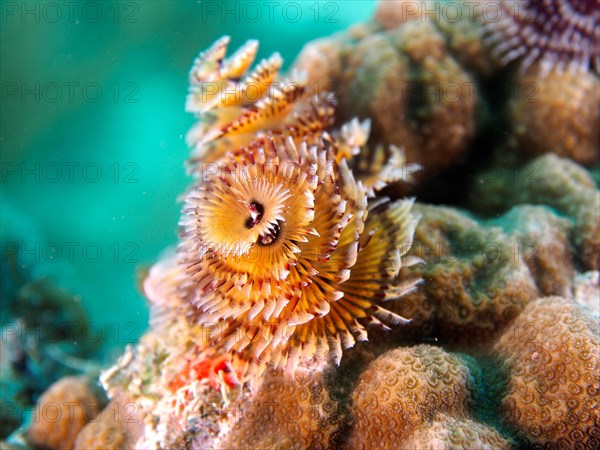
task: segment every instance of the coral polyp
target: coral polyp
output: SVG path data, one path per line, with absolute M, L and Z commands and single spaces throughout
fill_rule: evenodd
M 417 219 L 410 212 L 412 200 L 391 201 L 372 197 L 375 191 L 401 178 L 401 153 L 391 162 L 398 167 L 379 165 L 381 177 L 366 171 L 365 184 L 355 176 L 349 166 L 368 136 L 368 123 L 351 122 L 338 132 L 327 133 L 333 117 L 333 101 L 325 96 L 293 101 L 285 96 L 288 111 L 277 124 L 265 119 L 260 106 L 232 107 L 221 95 L 211 98 L 211 115 L 234 117 L 228 125 L 217 128 L 202 114 L 197 129 L 212 132 L 213 148 L 227 149 L 207 158 L 219 162 L 198 174 L 200 180 L 187 194 L 182 221 L 183 240 L 179 248 L 179 266 L 182 272 L 184 300 L 199 311 L 193 320 L 209 329 L 211 343 L 229 355 L 237 370 L 252 378 L 271 366 L 292 371 L 310 360 L 332 360 L 339 364 L 343 350 L 368 337 L 366 325 L 389 326 L 410 321 L 384 308 L 379 303 L 401 297 L 415 287 L 417 279 L 402 280 L 399 275 L 401 267 L 415 263 L 416 259 L 403 260 L 403 256 L 410 248 Z M 195 62 L 191 78 L 193 84 L 202 79 L 200 91 L 206 91 L 206 82 L 233 76 L 240 78 L 248 67 L 247 58 L 257 49 L 251 41 L 228 60 L 223 60 L 225 40 L 219 40 Z M 247 142 L 231 123 L 245 124 L 243 117 L 257 116 L 253 131 L 253 139 Z M 261 106 L 278 102 L 282 91 L 275 90 L 275 97 L 269 95 L 261 100 Z M 187 106 L 196 99 L 194 87 Z
M 495 51 L 505 63 L 522 58 L 521 67 L 524 71 L 538 61 L 541 61 L 541 69 L 545 74 L 556 68 L 560 70 L 600 70 L 600 2 L 596 0 L 528 0 L 520 1 L 501 0 L 493 2 L 495 8 L 483 8 L 483 18 L 492 34 L 492 40 L 495 44 Z

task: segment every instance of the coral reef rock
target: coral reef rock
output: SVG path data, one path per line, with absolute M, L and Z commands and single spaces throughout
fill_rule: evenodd
M 336 122 L 341 123 L 355 117 L 372 119 L 371 143 L 393 144 L 405 150 L 408 161 L 419 163 L 424 169 L 418 176 L 419 181 L 428 179 L 445 170 L 483 156 L 482 143 L 498 132 L 498 124 L 508 124 L 511 134 L 498 134 L 496 138 L 511 144 L 510 152 L 533 155 L 551 152 L 587 165 L 600 161 L 600 120 L 597 106 L 600 100 L 600 83 L 597 72 L 598 54 L 598 25 L 600 7 L 597 1 L 511 1 L 507 0 L 482 2 L 423 0 L 379 1 L 373 20 L 354 26 L 343 32 L 307 43 L 293 67 L 307 71 L 306 84 L 310 91 L 321 92 L 330 90 L 336 94 L 342 107 L 337 110 Z M 555 34 L 547 38 L 543 26 L 554 27 Z M 518 69 L 508 63 L 519 59 Z
M 559 156 L 566 157 L 583 164 L 593 164 L 600 161 L 600 87 L 600 80 L 597 75 L 585 72 L 570 73 L 554 71 L 542 77 L 538 72 L 531 71 L 518 77 L 511 105 L 511 119 L 513 131 L 521 147 L 531 154 L 553 153 Z
M 538 295 L 539 291 L 518 248 L 518 241 L 512 238 L 498 226 L 487 227 L 455 209 L 418 204 L 414 210 L 423 216 L 415 232 L 415 240 L 410 254 L 421 258 L 426 262 L 412 269 L 413 274 L 425 280 L 421 287 L 394 306 L 394 311 L 413 319 L 403 332 L 414 331 L 419 339 L 427 337 L 435 338 L 448 343 L 476 345 L 498 334 L 524 307 L 530 300 Z
M 415 431 L 437 419 L 439 415 L 445 415 L 455 418 L 467 418 L 472 399 L 467 384 L 470 377 L 468 368 L 456 357 L 438 348 L 425 345 L 421 345 L 416 347 L 392 350 L 384 354 L 371 363 L 359 377 L 351 398 L 352 404 L 351 411 L 354 418 L 354 426 L 348 443 L 350 448 L 395 448 L 398 443 L 406 442 Z
M 78 434 L 89 421 L 95 420 L 103 407 L 103 400 L 88 378 L 80 377 L 65 377 L 53 384 L 40 398 L 36 407 L 26 434 L 27 442 L 35 447 L 57 450 L 73 449 Z
M 373 141 L 388 145 L 393 144 L 403 148 L 409 161 L 420 164 L 428 171 L 446 168 L 464 154 L 475 132 L 475 118 L 478 90 L 472 77 L 451 54 L 441 31 L 431 22 L 411 21 L 401 27 L 390 30 L 377 30 L 364 36 L 355 37 L 356 31 L 307 44 L 294 66 L 308 72 L 308 85 L 315 89 L 333 89 L 339 101 L 338 120 L 344 122 L 355 116 L 372 119 Z M 317 73 L 311 73 L 314 66 Z
M 572 222 L 569 233 L 569 241 L 576 250 L 576 262 L 586 270 L 598 270 L 600 266 L 600 192 L 590 174 L 582 167 L 568 160 L 552 155 L 544 155 L 520 167 L 498 167 L 476 177 L 476 181 L 470 194 L 472 208 L 480 213 L 493 214 L 519 204 L 536 204 L 551 207 Z
M 77 435 L 74 445 L 74 450 L 115 450 L 131 448 L 136 448 L 136 443 L 143 431 L 143 423 L 139 405 L 126 397 L 119 397 L 110 401 L 107 406 L 103 409 L 99 416 L 85 426 Z
M 514 448 L 513 442 L 504 438 L 494 429 L 470 419 L 458 419 L 442 415 L 440 415 L 440 418 L 428 425 L 425 425 L 415 432 L 406 442 L 402 447 L 408 449 L 431 450 L 454 449 L 458 448 L 468 450 L 491 449 L 502 450 L 506 450 Z
M 530 303 L 505 335 L 495 344 L 494 349 L 506 362 L 511 372 L 511 378 L 501 405 L 504 418 L 516 430 L 519 437 L 529 444 L 567 448 L 600 448 L 600 343 L 598 322 L 585 315 L 578 305 L 557 297 L 548 297 Z
M 239 415 L 239 419 L 232 428 L 230 433 L 220 445 L 222 449 L 235 448 L 241 444 L 255 448 L 329 448 L 336 437 L 337 429 L 343 417 L 340 405 L 332 397 L 323 373 L 304 374 L 298 375 L 292 384 L 280 373 L 270 373 L 266 378 L 260 390 L 253 397 L 240 403 L 233 402 L 226 409 Z

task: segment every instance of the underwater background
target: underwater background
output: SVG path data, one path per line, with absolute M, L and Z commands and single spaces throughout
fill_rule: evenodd
M 373 14 L 375 0 L 333 2 L 329 1 L 272 2 L 269 6 L 259 2 L 169 1 L 113 2 L 2 2 L 0 73 L 2 82 L 1 131 L 2 167 L 2 232 L 3 254 L 14 255 L 20 265 L 36 279 L 46 276 L 81 302 L 94 326 L 94 339 L 101 332 L 106 350 L 119 351 L 125 344 L 135 342 L 147 327 L 148 310 L 136 282 L 137 274 L 156 261 L 165 248 L 176 244 L 181 203 L 176 200 L 190 182 L 182 167 L 188 154 L 184 137 L 194 118 L 183 110 L 189 69 L 197 52 L 225 33 L 231 36 L 234 48 L 251 38 L 260 40 L 259 59 L 279 51 L 287 69 L 307 41 L 332 33 Z
M 149 1 L 1 1 L 0 6 L 0 183 L 0 447 L 4 450 L 123 448 L 429 448 L 433 442 L 444 448 L 600 448 L 600 2 L 596 0 L 535 0 Z

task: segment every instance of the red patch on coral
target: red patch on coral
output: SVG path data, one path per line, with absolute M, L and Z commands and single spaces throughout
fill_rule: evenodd
M 228 359 L 227 355 L 222 355 L 215 358 L 208 357 L 194 363 L 187 362 L 182 370 L 169 384 L 169 389 L 175 391 L 186 385 L 193 381 L 198 381 L 207 380 L 208 384 L 216 390 L 220 390 L 223 382 L 229 389 L 239 384 L 237 377 L 232 371 L 228 364 Z

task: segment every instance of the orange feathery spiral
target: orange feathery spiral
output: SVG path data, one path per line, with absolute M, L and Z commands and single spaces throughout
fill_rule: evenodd
M 406 178 L 400 167 L 404 160 L 398 149 L 391 161 L 376 164 L 377 171 L 364 169 L 364 182 L 356 178 L 352 170 L 368 137 L 369 124 L 354 120 L 339 131 L 327 132 L 333 121 L 334 105 L 327 96 L 294 101 L 280 90 L 252 104 L 239 95 L 235 101 L 225 95 L 227 90 L 242 90 L 248 80 L 264 79 L 277 71 L 281 62 L 273 57 L 246 76 L 258 46 L 251 40 L 229 59 L 225 59 L 228 38 L 221 39 L 195 61 L 192 71 L 188 109 L 198 112 L 199 122 L 192 131 L 192 168 L 198 179 L 186 197 L 181 223 L 183 230 L 177 270 L 165 275 L 164 282 L 176 284 L 178 301 L 194 308 L 182 307 L 191 320 L 210 331 L 210 345 L 229 355 L 236 370 L 253 379 L 270 366 L 293 372 L 299 365 L 330 359 L 339 364 L 343 349 L 367 338 L 367 325 L 386 327 L 409 322 L 385 308 L 385 302 L 397 299 L 413 289 L 420 280 L 400 278 L 400 269 L 418 261 L 404 257 L 411 245 L 417 218 L 411 214 L 412 200 L 395 201 L 374 197 L 375 192 L 390 182 Z M 153 298 L 158 298 L 165 289 L 152 283 Z M 213 163 L 209 170 L 200 170 L 200 161 Z M 281 113 L 270 114 L 282 103 Z M 209 89 L 207 83 L 217 83 Z

